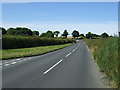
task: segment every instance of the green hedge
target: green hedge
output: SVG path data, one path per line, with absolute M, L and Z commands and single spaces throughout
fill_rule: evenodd
M 74 42 L 75 41 L 71 39 L 67 39 L 55 38 L 42 38 L 38 37 L 26 36 L 17 36 L 7 35 L 3 35 L 2 40 L 2 48 L 5 49 L 9 49 L 24 48 L 32 47 L 41 46 L 56 45 L 70 43 Z

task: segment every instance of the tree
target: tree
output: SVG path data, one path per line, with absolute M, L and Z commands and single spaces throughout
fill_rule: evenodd
M 92 37 L 97 38 L 95 37 L 100 37 L 100 35 L 94 34 L 92 34 Z
M 68 34 L 67 30 L 65 30 L 62 35 L 62 37 L 63 35 L 66 39 Z
M 49 30 L 45 33 L 51 33 L 53 32 Z
M 7 33 L 6 29 L 2 27 L 0 27 L 0 30 L 2 30 L 2 33 L 3 35 Z
M 15 31 L 16 32 L 14 28 L 10 28 L 7 30 L 7 34 L 10 35 L 15 35 Z
M 27 35 L 32 36 L 32 32 L 31 29 L 18 27 L 16 28 L 10 28 L 7 30 L 7 34 L 12 35 Z
M 47 33 L 43 33 L 39 36 L 42 37 L 47 37 Z
M 104 32 L 104 33 L 101 34 L 101 37 L 105 38 L 110 36 L 108 34 Z
M 32 33 L 31 29 L 26 28 L 22 28 L 22 33 L 23 35 L 27 35 L 32 36 L 33 32 Z
M 57 35 L 61 32 L 57 31 L 54 31 L 54 35 L 57 37 L 59 36 Z
M 51 33 L 53 32 L 49 30 L 45 33 L 43 33 L 39 36 L 42 37 L 48 37 L 53 38 L 54 37 L 54 33 Z
M 84 34 L 80 34 L 81 37 L 85 37 Z
M 90 39 L 94 37 L 93 36 L 91 32 L 89 32 L 86 34 L 86 38 Z
M 75 38 L 76 36 L 78 39 L 79 35 L 79 32 L 75 30 L 72 32 L 72 36 Z
M 47 37 L 54 37 L 54 33 L 52 31 L 48 30 L 47 33 Z
M 33 36 L 39 36 L 39 32 L 37 31 L 33 31 Z

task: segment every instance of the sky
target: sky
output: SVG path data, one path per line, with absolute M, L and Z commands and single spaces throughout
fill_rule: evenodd
M 13 2 L 11 3 L 22 2 L 118 2 L 120 0 L 2 0 L 2 2 L 6 3 L 10 3 Z
M 11 2 L 6 0 L 2 3 L 2 19 L 0 19 L 0 22 L 2 22 L 2 26 L 6 28 L 7 29 L 11 27 L 27 27 L 33 30 L 36 30 L 42 33 L 46 32 L 47 30 L 51 30 L 53 31 L 58 30 L 62 33 L 66 29 L 68 30 L 69 34 L 71 34 L 73 30 L 77 30 L 81 33 L 85 34 L 88 32 L 97 33 L 95 34 L 100 34 L 104 32 L 106 32 L 111 35 L 113 35 L 117 33 L 118 29 L 118 3 L 116 2 L 22 2 L 18 2 L 14 0 L 14 2 L 11 0 Z

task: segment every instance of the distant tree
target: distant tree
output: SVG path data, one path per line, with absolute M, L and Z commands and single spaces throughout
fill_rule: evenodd
M 11 28 L 7 29 L 7 34 L 10 35 L 15 35 L 15 31 L 16 32 L 14 28 Z
M 54 31 L 54 35 L 57 37 L 59 36 L 57 35 L 61 32 L 57 31 Z
M 86 34 L 86 38 L 90 39 L 93 38 L 92 34 L 93 33 L 89 32 Z
M 72 32 L 72 36 L 75 38 L 76 36 L 78 39 L 79 35 L 79 32 L 75 30 Z
M 92 34 L 92 36 L 93 38 L 100 37 L 100 35 L 94 34 Z
M 32 36 L 33 32 L 32 33 L 31 29 L 26 28 L 22 28 L 23 35 L 28 35 Z
M 2 27 L 0 27 L 0 30 L 2 30 L 2 33 L 3 35 L 7 33 L 6 29 Z
M 7 30 L 7 34 L 12 35 L 28 35 L 32 36 L 32 31 L 30 29 L 26 28 L 16 27 L 18 28 L 10 28 Z
M 18 27 L 14 29 L 15 31 L 15 35 L 25 35 L 25 31 L 22 29 L 24 28 Z
M 62 35 L 62 37 L 63 35 L 66 39 L 68 34 L 67 30 L 65 30 Z
M 42 37 L 47 37 L 47 33 L 43 33 L 39 36 Z
M 48 30 L 47 33 L 47 37 L 54 37 L 54 33 L 52 31 Z
M 101 34 L 101 37 L 105 38 L 110 36 L 108 34 L 104 32 L 104 33 Z
M 33 31 L 33 36 L 39 36 L 39 32 L 37 31 Z
M 84 34 L 80 34 L 80 36 L 85 37 Z
M 43 33 L 39 36 L 42 37 L 48 37 L 53 38 L 54 37 L 54 33 L 51 31 L 49 30 L 45 33 Z
M 51 33 L 53 32 L 49 30 L 45 33 Z

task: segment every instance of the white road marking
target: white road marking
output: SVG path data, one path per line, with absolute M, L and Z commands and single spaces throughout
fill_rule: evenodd
M 74 52 L 76 50 L 74 49 L 72 52 Z
M 17 60 L 21 60 L 20 57 L 19 59 L 15 59 Z
M 2 63 L 0 63 L 0 66 L 2 66 Z
M 78 48 L 80 44 L 78 44 L 78 46 L 71 52 L 73 52 L 78 49 Z
M 64 60 L 62 58 L 60 61 L 55 64 L 50 68 L 43 73 L 44 74 L 46 74 L 56 66 Z
M 30 59 L 32 58 L 27 58 Z
M 10 64 L 14 64 L 18 62 L 13 62 Z
M 71 52 L 67 55 L 66 56 L 67 58 L 70 54 L 71 56 Z
M 11 64 L 6 64 L 3 66 L 7 66 Z

